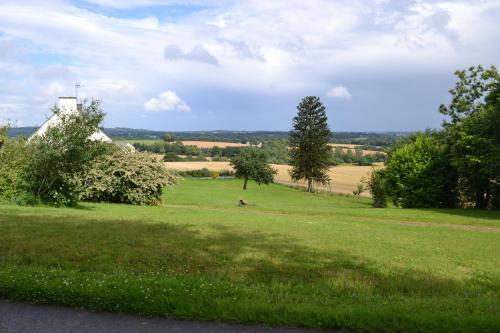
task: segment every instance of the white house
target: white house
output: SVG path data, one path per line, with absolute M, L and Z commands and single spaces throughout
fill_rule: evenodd
M 62 113 L 71 114 L 71 113 L 80 112 L 82 109 L 82 104 L 78 104 L 76 97 L 59 97 L 58 102 L 58 107 Z M 42 136 L 46 133 L 47 129 L 51 126 L 56 126 L 60 121 L 58 114 L 54 114 L 30 137 L 30 139 L 36 136 Z M 90 140 L 96 141 L 111 142 L 112 140 L 105 134 L 100 130 L 99 130 L 90 136 Z

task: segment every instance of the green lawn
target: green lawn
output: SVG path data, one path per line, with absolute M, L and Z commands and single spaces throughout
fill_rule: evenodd
M 79 209 L 60 209 L 44 207 L 21 207 L 0 203 L 0 296 L 13 299 L 78 306 L 94 310 L 106 310 L 176 317 L 325 328 L 344 328 L 363 331 L 416 332 L 500 332 L 500 212 L 484 212 L 465 210 L 434 210 L 372 209 L 368 199 L 309 194 L 279 185 L 260 186 L 250 183 L 248 191 L 242 191 L 240 180 L 185 180 L 177 188 L 165 192 L 165 207 L 143 207 L 107 204 L 83 204 Z M 250 202 L 251 206 L 237 207 L 240 198 Z

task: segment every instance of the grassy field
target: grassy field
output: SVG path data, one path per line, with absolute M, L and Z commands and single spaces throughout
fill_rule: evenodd
M 364 177 L 368 176 L 372 169 L 371 166 L 340 165 L 329 168 L 329 174 L 331 181 L 329 185 L 316 184 L 315 189 L 330 193 L 351 194 Z M 196 161 L 191 161 L 187 162 L 165 162 L 166 168 L 183 171 L 190 170 L 197 170 L 202 168 L 206 168 L 212 171 L 233 170 L 228 162 Z M 306 188 L 307 184 L 305 181 L 293 182 L 289 174 L 290 166 L 284 165 L 272 164 L 273 168 L 277 169 L 278 173 L 275 178 L 275 182 L 281 184 L 296 187 Z M 367 190 L 360 195 L 370 197 Z M 374 167 L 381 167 L 379 164 Z
M 374 209 L 369 207 L 369 199 L 312 194 L 279 185 L 259 186 L 250 182 L 248 191 L 242 191 L 240 180 L 185 180 L 181 185 L 165 193 L 165 207 L 141 207 L 111 204 L 84 204 L 78 209 L 60 209 L 44 207 L 21 207 L 0 203 L 0 297 L 44 303 L 63 304 L 91 309 L 202 319 L 326 328 L 344 328 L 361 331 L 410 332 L 499 332 L 500 325 L 500 212 L 453 210 Z M 251 206 L 237 207 L 240 197 L 250 202 Z

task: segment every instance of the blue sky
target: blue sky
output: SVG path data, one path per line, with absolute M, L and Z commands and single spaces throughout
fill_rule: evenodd
M 163 130 L 289 130 L 298 103 L 304 95 L 319 95 L 327 108 L 331 129 L 342 131 L 410 131 L 439 126 L 443 117 L 437 111 L 439 104 L 449 102 L 448 90 L 454 85 L 453 71 L 478 64 L 500 65 L 500 0 L 427 1 L 423 0 L 285 0 L 281 1 L 179 0 L 32 0 L 18 1 L 0 0 L 0 123 L 9 121 L 22 126 L 40 125 L 50 113 L 49 109 L 60 95 L 74 95 L 74 83 L 81 83 L 80 97 L 101 99 L 107 116 L 104 125 L 108 127 L 130 127 Z

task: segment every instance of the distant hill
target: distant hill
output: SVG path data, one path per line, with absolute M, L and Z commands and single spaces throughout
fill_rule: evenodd
M 255 143 L 275 139 L 288 139 L 288 132 L 284 131 L 239 131 L 215 130 L 213 131 L 168 131 L 168 133 L 176 135 L 179 140 L 210 141 L 235 142 L 251 142 Z M 378 133 L 370 132 L 334 132 L 331 142 L 350 144 L 357 144 L 367 146 L 386 147 L 392 145 L 396 140 L 409 134 L 408 132 L 382 132 Z M 153 140 L 161 138 L 165 131 L 157 131 L 142 129 L 120 128 L 103 128 L 104 133 L 113 139 L 129 140 L 136 139 L 149 139 Z M 38 128 L 34 127 L 18 127 L 9 129 L 9 137 L 17 137 L 21 136 L 28 137 Z

